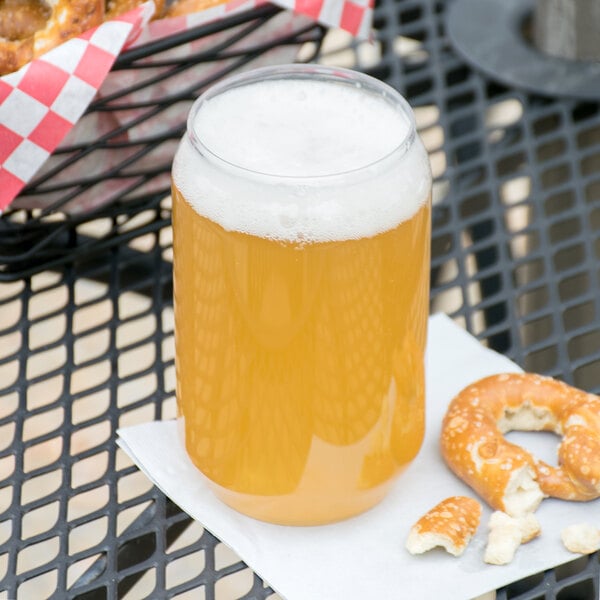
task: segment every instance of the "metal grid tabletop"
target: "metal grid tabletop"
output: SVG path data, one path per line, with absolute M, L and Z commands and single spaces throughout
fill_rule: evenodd
M 105 598 L 154 598 L 256 599 L 272 597 L 272 591 L 223 545 L 152 487 L 114 442 L 117 427 L 175 416 L 173 353 L 170 206 L 162 188 L 86 213 L 60 219 L 40 211 L 14 210 L 0 219 L 0 358 L 0 599 L 68 598 L 90 600 Z M 434 0 L 380 0 L 375 10 L 376 44 L 325 43 L 321 61 L 357 67 L 396 86 L 414 106 L 419 130 L 429 151 L 435 176 L 431 311 L 444 311 L 489 346 L 507 355 L 524 368 L 556 376 L 592 392 L 600 390 L 600 104 L 547 98 L 509 89 L 475 72 L 451 49 L 445 26 L 447 3 Z M 597 553 L 499 590 L 497 598 L 521 600 L 598 600 L 600 562 Z M 146 182 L 165 169 L 134 171 Z M 174 128 L 164 138 L 177 139 L 182 130 Z

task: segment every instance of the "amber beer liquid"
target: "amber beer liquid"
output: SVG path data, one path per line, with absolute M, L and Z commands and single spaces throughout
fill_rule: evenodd
M 239 512 L 270 522 L 302 525 L 332 522 L 360 513 L 376 504 L 418 452 L 424 435 L 424 352 L 428 311 L 431 178 L 426 154 L 416 134 L 411 109 L 394 90 L 373 79 L 349 71 L 304 65 L 261 69 L 231 79 L 212 88 L 194 104 L 173 167 L 174 274 L 177 398 L 187 453 L 221 499 Z

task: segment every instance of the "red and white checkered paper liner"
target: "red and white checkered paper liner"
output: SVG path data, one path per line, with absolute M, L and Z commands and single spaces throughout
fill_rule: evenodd
M 150 0 L 125 15 L 96 27 L 48 52 L 15 72 L 0 78 L 0 214 L 10 204 L 48 158 L 83 114 L 106 78 L 116 58 L 123 48 L 145 43 L 263 4 L 266 0 L 234 0 L 195 14 L 149 22 L 154 10 L 154 1 Z M 373 0 L 273 0 L 277 4 L 330 26 L 343 28 L 358 37 L 367 38 L 371 25 Z

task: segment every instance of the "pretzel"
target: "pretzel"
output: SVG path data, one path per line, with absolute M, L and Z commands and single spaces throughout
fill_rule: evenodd
M 545 496 L 578 501 L 590 500 L 600 496 L 600 397 L 586 393 L 557 380 L 534 374 L 502 374 L 485 378 L 465 388 L 452 400 L 443 422 L 441 437 L 441 452 L 450 469 L 483 497 L 494 509 L 503 511 L 512 516 L 519 516 L 534 511 Z M 512 430 L 535 431 L 552 431 L 563 437 L 558 450 L 559 467 L 553 467 L 536 458 L 524 449 L 504 439 L 503 434 Z
M 113 19 L 143 3 L 146 0 L 105 0 L 67 0 L 0 0 L 0 75 L 14 72 L 27 63 L 69 39 L 107 20 Z M 167 0 L 153 0 L 156 8 L 153 19 L 178 16 L 200 11 L 222 3 L 227 0 L 176 0 L 167 8 Z
M 104 15 L 104 0 L 48 0 L 44 2 L 40 0 L 6 0 L 0 6 L 0 75 L 12 72 L 67 40 L 101 23 Z
M 444 547 L 446 551 L 455 556 L 459 556 L 463 553 L 472 537 L 478 528 L 482 512 L 482 506 L 476 500 L 463 496 L 453 496 L 442 501 L 420 518 L 412 527 L 406 542 L 406 548 L 412 554 L 421 554 L 438 546 Z
M 43 2 L 22 0 L 4 0 L 0 5 L 0 37 L 10 40 L 22 40 L 31 36 L 38 30 L 44 27 L 51 13 L 50 7 Z
M 167 0 L 154 0 L 156 9 L 152 19 L 180 16 L 202 11 L 225 2 L 228 0 L 175 0 L 171 2 Z M 146 0 L 107 0 L 106 5 L 106 18 L 111 19 L 131 10 Z

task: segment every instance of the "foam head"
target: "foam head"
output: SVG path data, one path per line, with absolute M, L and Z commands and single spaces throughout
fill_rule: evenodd
M 349 71 L 302 65 L 257 70 L 234 79 L 201 97 L 190 113 L 187 135 L 182 140 L 174 162 L 173 182 L 198 213 L 216 222 L 226 229 L 279 240 L 313 242 L 369 237 L 392 228 L 413 215 L 428 197 L 431 179 L 427 155 L 415 134 L 411 111 L 396 92 L 378 81 Z

